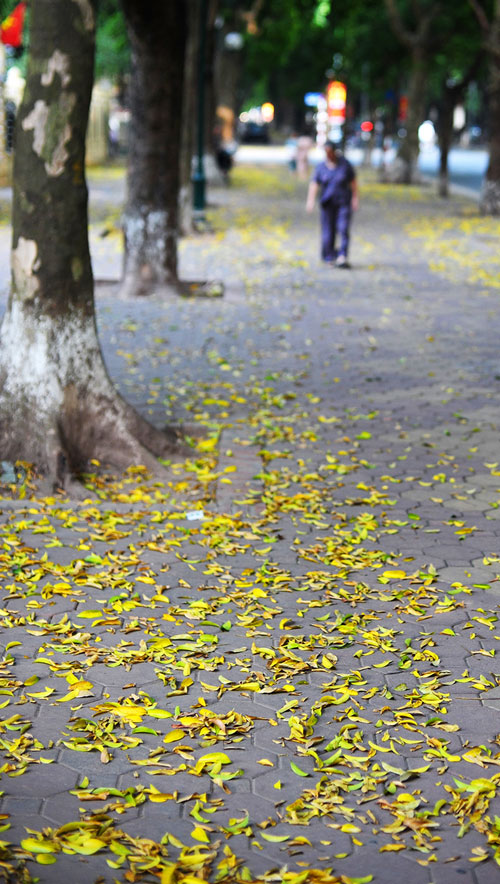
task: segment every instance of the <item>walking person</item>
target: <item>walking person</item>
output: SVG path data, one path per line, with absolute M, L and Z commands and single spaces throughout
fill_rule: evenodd
M 321 232 L 321 258 L 330 265 L 345 268 L 349 267 L 348 256 L 352 211 L 357 210 L 359 201 L 356 175 L 353 167 L 332 141 L 326 141 L 325 146 L 325 160 L 317 165 L 309 185 L 306 203 L 306 210 L 312 213 L 319 192 Z M 337 236 L 340 243 L 336 249 Z
M 297 139 L 296 148 L 296 170 L 298 178 L 303 180 L 307 180 L 309 176 L 309 152 L 314 144 L 312 139 L 308 134 L 303 134 Z

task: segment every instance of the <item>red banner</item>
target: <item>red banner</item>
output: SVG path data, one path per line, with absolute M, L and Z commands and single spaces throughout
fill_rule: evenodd
M 23 29 L 26 6 L 26 2 L 20 2 L 0 25 L 0 42 L 18 49 L 22 45 Z

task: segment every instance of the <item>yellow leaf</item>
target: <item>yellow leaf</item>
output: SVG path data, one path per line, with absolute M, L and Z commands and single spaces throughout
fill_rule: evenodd
M 68 844 L 75 853 L 83 855 L 91 855 L 96 853 L 101 849 L 106 846 L 106 842 L 101 839 L 83 836 L 80 841 L 80 836 L 78 841 L 73 841 L 68 838 Z
M 185 875 L 183 874 L 181 879 L 177 878 L 178 881 L 182 882 L 182 884 L 200 884 L 201 879 L 197 876 L 189 874 Z M 186 862 L 183 858 L 182 864 L 185 866 Z M 178 865 L 176 864 L 175 868 L 178 870 Z M 205 863 L 207 859 L 205 856 Z M 175 880 L 174 878 L 170 880 Z
M 192 830 L 191 834 L 192 838 L 205 843 L 210 843 L 210 839 L 205 830 L 201 826 L 197 826 Z
M 193 867 L 203 867 L 214 854 L 197 852 L 199 853 L 191 853 L 187 854 L 183 852 L 181 856 L 181 860 L 182 866 Z M 189 884 L 193 881 L 199 882 L 199 879 L 192 876 L 183 876 L 183 884 Z
M 38 853 L 36 857 L 37 863 L 43 865 L 48 865 L 53 864 L 57 862 L 57 857 L 52 854 L 44 854 Z
M 176 876 L 176 870 L 177 864 L 172 863 L 167 866 L 163 868 L 161 874 L 160 884 L 173 884 Z
M 379 848 L 379 852 L 396 852 L 405 849 L 406 845 L 402 844 L 390 843 Z
M 274 767 L 274 766 L 273 762 L 266 758 L 262 758 L 257 761 L 257 763 L 261 765 L 270 767 Z
M 53 693 L 55 689 L 47 686 L 44 690 L 36 692 L 27 692 L 27 695 L 39 699 L 44 699 L 48 697 Z
M 165 743 L 170 743 L 177 742 L 186 737 L 185 732 L 181 729 L 173 729 L 170 733 L 166 735 L 163 741 Z
M 44 840 L 40 840 L 31 837 L 21 840 L 21 846 L 22 848 L 32 853 L 53 853 L 57 852 L 56 846 L 51 842 Z
M 172 718 L 172 713 L 167 710 L 159 709 L 148 709 L 145 713 L 150 717 L 160 719 Z

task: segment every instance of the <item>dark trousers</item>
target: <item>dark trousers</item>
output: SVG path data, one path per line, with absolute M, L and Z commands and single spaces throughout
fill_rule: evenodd
M 321 239 L 321 256 L 324 261 L 334 261 L 339 254 L 347 258 L 349 243 L 351 212 L 351 205 L 338 205 L 328 201 L 327 205 L 320 205 Z M 338 249 L 335 247 L 337 235 L 339 236 L 340 242 Z

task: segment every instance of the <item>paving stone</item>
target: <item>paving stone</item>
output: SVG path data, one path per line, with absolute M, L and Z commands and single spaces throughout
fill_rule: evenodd
M 36 877 L 41 884 L 65 884 L 69 881 L 74 881 L 80 884 L 95 884 L 100 875 L 104 877 L 104 884 L 112 884 L 113 879 L 107 867 L 103 865 L 102 856 L 84 857 L 74 855 L 66 856 L 62 853 L 57 856 L 57 863 L 45 867 L 35 863 L 30 863 L 29 867 L 32 875 Z
M 475 865 L 474 870 L 474 874 L 475 884 L 495 884 L 498 880 L 498 864 L 493 860 L 489 860 L 489 861 Z
M 3 839 L 13 844 L 19 844 L 22 839 L 27 838 L 30 833 L 26 830 L 41 831 L 44 825 L 43 818 L 37 813 L 33 813 L 29 808 L 25 813 L 19 805 L 19 812 L 15 815 L 10 816 L 9 821 L 9 828 L 3 835 Z
M 475 869 L 471 867 L 471 864 L 468 864 L 462 859 L 456 861 L 433 867 L 431 871 L 431 884 L 476 884 L 475 873 Z
M 22 776 L 15 778 L 15 792 L 17 797 L 34 797 L 41 798 L 51 795 L 62 794 L 69 789 L 75 788 L 77 780 L 77 772 L 61 764 L 57 764 L 57 774 L 53 765 L 30 765 Z M 6 792 L 7 796 L 13 787 L 9 782 L 10 789 Z
M 402 851 L 396 854 L 381 853 L 364 850 L 363 847 L 358 847 L 352 855 L 338 862 L 334 866 L 335 873 L 359 877 L 373 875 L 375 881 L 407 881 L 413 884 L 429 884 L 430 878 L 429 869 L 420 867 L 412 862 L 408 857 L 408 851 Z
M 22 816 L 31 814 L 34 815 L 38 814 L 42 806 L 42 798 L 19 798 L 11 796 L 9 797 L 3 797 L 1 800 L 2 812 L 7 813 L 12 818 L 16 818 Z

